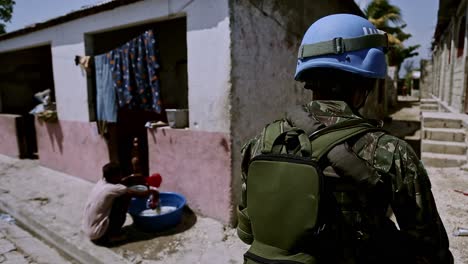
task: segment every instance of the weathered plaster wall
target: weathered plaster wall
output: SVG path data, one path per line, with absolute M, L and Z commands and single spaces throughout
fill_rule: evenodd
M 74 175 L 90 181 L 96 181 L 102 177 L 102 166 L 110 161 L 105 141 L 99 134 L 95 123 L 91 123 L 75 121 L 60 121 L 55 123 L 43 122 L 36 119 L 36 125 L 35 123 L 37 137 L 39 157 L 39 161 L 41 165 L 72 175 Z
M 17 158 L 20 156 L 20 152 L 17 133 L 17 119 L 22 117 L 18 115 L 6 114 L 0 114 L 0 153 L 5 155 Z
M 445 77 L 444 81 L 443 96 L 442 94 L 443 101 L 450 105 L 450 101 L 451 99 L 450 95 L 453 88 L 453 74 L 454 66 L 453 51 L 454 47 L 453 38 L 453 30 L 449 35 L 448 39 L 447 40 L 446 53 L 447 63 L 445 66 L 445 71 L 444 75 Z
M 437 67 L 436 76 L 436 87 L 435 91 L 434 96 L 438 97 L 442 101 L 446 101 L 449 93 L 450 85 L 450 80 L 451 66 L 452 64 L 448 62 L 449 48 L 450 43 L 448 39 L 447 40 L 448 36 L 443 36 L 439 44 L 438 49 L 436 52 L 435 59 Z
M 437 97 L 441 96 L 440 95 L 441 86 L 442 72 L 441 67 L 442 69 L 442 52 L 440 48 L 439 49 L 434 56 L 434 62 L 435 68 L 434 73 L 434 84 L 433 95 Z
M 450 94 L 450 105 L 459 112 L 463 111 L 462 110 L 462 94 L 463 96 L 465 81 L 464 83 L 465 69 L 465 61 L 464 57 L 462 57 L 455 59 L 455 62 L 453 66 L 453 75 L 452 88 Z
M 162 191 L 173 191 L 181 193 L 186 197 L 191 208 L 200 214 L 214 218 L 228 225 L 232 213 L 231 194 L 231 155 L 230 138 L 228 133 L 195 131 L 194 130 L 172 129 L 148 129 L 148 135 L 149 155 L 150 173 L 160 172 L 163 179 L 161 187 Z
M 431 98 L 431 94 L 433 93 L 434 79 L 433 75 L 434 75 L 433 69 L 434 71 L 433 62 L 430 60 L 421 60 L 421 73 L 420 86 L 421 98 L 423 99 L 427 99 Z
M 189 120 L 191 129 L 215 132 L 223 132 L 228 133 L 230 130 L 230 123 L 229 112 L 230 108 L 229 95 L 231 91 L 231 78 L 230 74 L 231 64 L 231 42 L 228 0 L 210 0 L 208 1 L 194 1 L 191 7 L 191 13 L 187 11 L 187 38 L 189 97 Z
M 230 0 L 231 11 L 232 67 L 232 86 L 231 131 L 233 143 L 232 151 L 233 159 L 233 190 L 235 202 L 239 199 L 240 187 L 240 150 L 242 145 L 249 138 L 258 133 L 265 124 L 283 116 L 288 106 L 304 103 L 311 99 L 311 92 L 303 89 L 301 84 L 294 81 L 297 53 L 303 34 L 312 23 L 319 18 L 332 13 L 348 12 L 355 12 L 359 9 L 353 9 L 354 2 L 349 5 L 347 1 L 320 1 L 320 3 L 312 1 L 294 1 Z
M 208 131 L 229 132 L 229 105 L 228 98 L 230 87 L 229 77 L 230 61 L 228 0 L 206 0 L 202 1 L 184 0 L 148 0 L 124 6 L 64 23 L 56 26 L 0 42 L 0 52 L 3 52 L 51 43 L 58 115 L 61 120 L 78 121 L 86 122 L 90 120 L 88 105 L 88 95 L 86 75 L 73 63 L 75 55 L 85 55 L 85 47 L 84 34 L 99 32 L 167 19 L 176 16 L 187 15 L 187 33 L 188 69 L 190 126 L 195 129 Z

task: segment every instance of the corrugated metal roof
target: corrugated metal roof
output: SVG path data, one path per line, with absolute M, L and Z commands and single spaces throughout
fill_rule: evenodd
M 87 5 L 82 6 L 79 10 L 84 10 L 92 8 L 106 4 L 115 0 L 101 0 L 103 1 L 99 1 L 93 4 Z M 75 12 L 76 11 L 73 11 L 69 13 Z
M 32 24 L 20 29 L 0 35 L 0 41 L 3 40 L 12 38 L 50 27 L 87 16 L 110 10 L 122 6 L 138 2 L 144 0 L 103 0 L 91 5 L 86 5 L 79 9 L 80 10 L 73 11 L 64 15 L 47 20 L 43 22 Z

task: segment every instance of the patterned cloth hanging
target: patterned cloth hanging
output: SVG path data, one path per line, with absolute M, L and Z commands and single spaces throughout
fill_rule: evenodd
M 161 114 L 160 88 L 158 74 L 159 65 L 157 61 L 156 43 L 153 31 L 149 30 L 139 36 L 124 44 L 118 48 L 113 50 L 108 53 L 111 58 L 110 64 L 112 69 L 112 77 L 114 82 L 114 86 L 117 93 L 119 107 L 128 107 L 129 109 L 154 111 Z

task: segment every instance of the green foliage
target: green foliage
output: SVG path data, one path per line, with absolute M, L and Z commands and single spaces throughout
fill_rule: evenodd
M 396 6 L 392 5 L 386 0 L 374 0 L 365 8 L 364 12 L 369 21 L 374 24 L 377 28 L 382 30 L 388 33 L 390 45 L 397 45 L 401 44 L 401 40 L 397 37 L 403 34 L 402 29 L 404 26 L 403 22 L 400 8 Z
M 419 45 L 416 45 L 407 47 L 399 46 L 395 46 L 391 47 L 388 53 L 388 55 L 389 65 L 394 66 L 398 66 L 399 69 L 401 67 L 400 66 L 403 62 L 405 59 L 417 56 L 419 55 L 419 53 L 415 51 L 421 46 Z
M 6 22 L 10 22 L 12 16 L 13 10 L 13 6 L 15 5 L 15 1 L 13 0 L 0 0 L 0 21 Z M 0 22 L 0 34 L 1 34 L 5 33 L 5 24 Z
M 421 45 L 417 45 L 406 47 L 402 43 L 409 39 L 412 35 L 403 31 L 406 27 L 406 25 L 403 21 L 400 8 L 394 5 L 390 4 L 388 0 L 374 0 L 365 8 L 364 12 L 368 19 L 379 29 L 388 33 L 390 49 L 388 55 L 388 61 L 390 66 L 395 66 L 399 69 L 404 60 L 407 58 L 413 57 L 419 55 L 416 51 Z

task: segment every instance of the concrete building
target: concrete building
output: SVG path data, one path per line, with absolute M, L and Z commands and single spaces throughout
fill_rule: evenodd
M 425 96 L 429 94 L 436 97 L 445 108 L 455 113 L 468 113 L 468 107 L 464 104 L 468 103 L 466 89 L 467 85 L 465 68 L 467 55 L 466 48 L 466 18 L 467 10 L 466 1 L 440 0 L 438 15 L 438 20 L 434 36 L 432 61 L 424 63 L 422 67 L 425 68 L 422 73 L 425 85 L 423 86 Z
M 179 192 L 186 196 L 189 204 L 196 212 L 219 220 L 224 223 L 231 222 L 240 187 L 240 148 L 247 138 L 251 137 L 268 122 L 282 114 L 288 105 L 307 102 L 312 96 L 293 80 L 297 51 L 303 34 L 310 24 L 319 18 L 332 13 L 351 13 L 363 15 L 357 5 L 351 0 L 316 1 L 208 0 L 120 0 L 108 1 L 12 32 L 0 36 L 0 153 L 20 157 L 19 145 L 28 140 L 18 137 L 18 131 L 33 137 L 26 152 L 37 153 L 41 165 L 94 182 L 101 177 L 101 167 L 112 159 L 128 164 L 130 158 L 121 155 L 123 142 L 118 135 L 136 136 L 140 138 L 142 161 L 145 172 L 160 172 L 163 177 L 162 189 Z M 166 108 L 189 108 L 189 123 L 186 129 L 159 128 L 146 130 L 144 123 L 155 119 L 154 115 L 142 113 L 124 113 L 106 138 L 99 134 L 96 120 L 95 91 L 93 73 L 87 73 L 73 63 L 76 55 L 97 55 L 115 47 L 151 27 L 158 35 L 161 68 L 160 75 L 162 99 Z M 57 107 L 58 122 L 46 122 L 35 120 L 32 126 L 20 125 L 34 105 L 33 93 L 50 88 Z
M 466 136 L 468 125 L 468 81 L 467 60 L 468 56 L 467 47 L 467 22 L 466 17 L 468 13 L 467 1 L 439 0 L 438 18 L 434 36 L 433 45 L 432 60 L 421 63 L 421 90 L 422 130 L 422 159 L 430 165 L 443 167 L 452 166 L 462 166 L 467 163 L 467 141 Z

